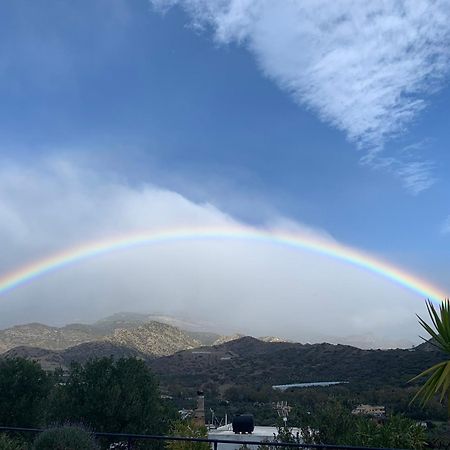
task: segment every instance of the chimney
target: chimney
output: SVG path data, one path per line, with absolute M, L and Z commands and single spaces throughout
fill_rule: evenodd
M 204 395 L 203 391 L 198 391 L 197 394 L 197 406 L 194 412 L 194 421 L 195 425 L 200 426 L 205 426 L 205 408 Z

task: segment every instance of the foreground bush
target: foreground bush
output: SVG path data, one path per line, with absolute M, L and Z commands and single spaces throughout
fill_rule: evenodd
M 5 434 L 1 433 L 3 434 L 0 434 L 0 450 L 22 450 L 25 448 L 24 447 L 20 442 L 16 440 L 11 438 Z
M 50 418 L 54 423 L 82 423 L 99 432 L 133 433 L 144 434 L 164 434 L 168 432 L 169 410 L 161 399 L 157 381 L 144 361 L 132 358 L 124 359 L 101 358 L 91 360 L 83 365 L 75 363 L 71 365 L 69 376 L 64 382 L 55 386 L 52 399 L 53 406 Z
M 4 426 L 34 427 L 42 424 L 44 420 L 44 414 L 46 402 L 51 388 L 51 380 L 38 364 L 35 362 L 19 358 L 7 358 L 0 360 L 0 423 Z
M 196 438 L 207 438 L 207 430 L 206 426 L 200 426 L 196 425 L 193 421 L 177 421 L 172 424 L 171 430 L 170 434 L 174 436 Z M 211 446 L 207 443 L 200 442 L 178 441 L 171 441 L 166 444 L 166 447 L 170 450 L 210 450 Z
M 63 427 L 49 429 L 41 433 L 36 439 L 33 446 L 33 450 L 96 450 L 100 447 L 98 447 L 92 434 L 79 427 L 69 426 L 61 426 Z
M 368 417 L 354 415 L 340 403 L 332 401 L 318 406 L 312 414 L 305 414 L 300 421 L 303 439 L 306 444 L 330 444 L 369 447 L 404 448 L 422 450 L 426 444 L 426 436 L 425 429 L 414 421 L 399 415 L 392 415 L 380 424 Z

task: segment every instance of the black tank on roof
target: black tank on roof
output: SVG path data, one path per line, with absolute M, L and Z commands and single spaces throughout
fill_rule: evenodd
M 253 415 L 249 414 L 243 414 L 233 417 L 232 424 L 233 432 L 237 434 L 244 434 L 246 433 L 251 434 L 254 430 L 254 420 Z

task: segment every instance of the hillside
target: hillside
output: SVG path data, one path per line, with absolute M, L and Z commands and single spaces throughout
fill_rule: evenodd
M 193 331 L 183 331 L 179 328 L 167 323 L 151 320 L 152 317 L 157 317 L 163 320 L 164 316 L 156 316 L 133 313 L 119 313 L 91 324 L 69 324 L 62 327 L 55 327 L 37 323 L 14 326 L 0 331 L 0 354 L 16 347 L 32 347 L 50 350 L 63 350 L 81 344 L 90 342 L 105 341 L 120 345 L 124 345 L 152 355 L 166 355 L 181 350 L 212 343 L 221 336 L 213 333 Z M 175 323 L 176 319 L 170 320 Z M 187 322 L 177 321 L 186 324 Z M 171 321 L 167 318 L 166 322 Z
M 236 333 L 236 334 L 224 336 L 220 336 L 211 344 L 217 346 L 225 343 L 243 338 L 245 335 L 238 333 Z
M 364 350 L 346 345 L 320 344 L 302 344 L 290 342 L 274 337 L 253 338 L 240 335 L 220 336 L 214 333 L 195 331 L 185 331 L 172 325 L 148 319 L 155 316 L 130 313 L 119 313 L 89 325 L 81 324 L 71 324 L 59 328 L 35 323 L 17 326 L 0 331 L 0 353 L 6 352 L 5 356 L 22 356 L 39 361 L 45 368 L 66 367 L 73 361 L 83 362 L 92 357 L 107 356 L 134 356 L 146 359 L 164 383 L 190 386 L 211 383 L 215 385 L 233 384 L 282 384 L 313 381 L 349 381 L 353 383 L 369 383 L 376 385 L 405 382 L 414 375 L 440 360 L 440 356 L 433 345 L 426 342 L 412 350 Z
M 26 346 L 20 346 L 9 350 L 1 355 L 0 358 L 10 358 L 19 357 L 33 360 L 39 363 L 44 370 L 53 370 L 57 368 L 67 369 L 72 362 L 85 363 L 91 358 L 110 357 L 116 358 L 127 357 L 135 357 L 143 359 L 149 358 L 136 350 L 109 342 L 100 341 L 85 343 L 62 350 L 52 350 Z
M 207 324 L 201 324 L 186 320 L 160 314 L 149 314 L 130 312 L 120 312 L 101 319 L 97 321 L 92 325 L 95 329 L 100 330 L 105 334 L 110 334 L 116 329 L 122 328 L 129 329 L 151 322 L 157 322 L 169 325 L 183 330 L 187 332 L 200 333 L 204 333 L 204 330 L 210 328 Z
M 114 320 L 103 321 L 99 324 L 87 325 L 74 324 L 59 328 L 35 323 L 13 327 L 0 332 L 0 353 L 14 354 L 42 361 L 45 366 L 51 367 L 60 365 L 63 357 L 65 362 L 72 360 L 84 360 L 96 356 L 108 356 L 112 353 L 116 356 L 132 356 L 143 355 L 150 358 L 169 355 L 182 350 L 200 347 L 201 343 L 186 332 L 174 326 L 154 321 L 139 325 L 131 319 L 114 318 Z
M 200 342 L 192 338 L 185 332 L 175 327 L 170 325 L 153 321 L 132 329 L 116 329 L 112 336 L 107 337 L 106 340 L 115 344 L 134 349 L 144 354 L 155 356 L 162 356 L 172 354 L 182 350 L 195 348 L 201 346 Z
M 53 370 L 61 367 L 64 368 L 66 367 L 62 351 L 52 350 L 46 349 L 27 346 L 19 346 L 11 349 L 0 355 L 0 358 L 26 358 L 38 362 L 44 370 Z
M 71 347 L 61 352 L 65 365 L 69 366 L 71 362 L 76 362 L 83 363 L 90 359 L 95 358 L 107 357 L 120 358 L 134 357 L 142 359 L 146 359 L 150 356 L 142 353 L 135 349 L 111 342 L 103 341 L 96 341 L 92 342 L 84 343 L 77 346 Z
M 188 336 L 197 341 L 203 346 L 209 346 L 214 344 L 217 340 L 221 338 L 221 335 L 217 334 L 218 333 L 199 331 L 192 331 L 184 330 Z
M 62 327 L 49 326 L 41 323 L 32 323 L 14 326 L 0 331 L 0 354 L 18 346 L 35 347 L 51 350 L 61 350 L 84 343 L 104 340 L 115 343 L 123 344 L 147 353 L 152 353 L 151 348 L 155 351 L 157 355 L 165 355 L 177 351 L 203 345 L 210 345 L 220 338 L 220 334 L 199 330 L 200 325 L 195 323 L 167 316 L 124 312 L 115 314 L 97 321 L 91 324 L 69 324 Z
M 399 385 L 406 383 L 413 376 L 441 360 L 439 353 L 431 351 L 387 350 L 364 350 L 349 346 L 328 344 L 300 344 L 281 342 L 264 342 L 248 336 L 216 346 L 184 351 L 168 356 L 156 359 L 149 363 L 165 384 L 175 383 L 190 387 L 195 380 L 198 386 L 209 383 L 217 385 L 228 384 L 282 384 L 319 381 L 348 381 L 353 384 L 368 384 L 375 386 L 394 384 Z
M 129 330 L 117 330 L 113 336 L 103 340 L 80 344 L 63 350 L 48 350 L 24 346 L 17 347 L 5 353 L 2 357 L 21 356 L 39 361 L 44 368 L 67 367 L 71 361 L 86 362 L 89 358 L 102 356 L 125 357 L 132 356 L 145 359 L 166 387 L 183 386 L 187 388 L 212 386 L 249 385 L 254 386 L 321 381 L 347 381 L 350 387 L 362 386 L 367 387 L 393 386 L 404 387 L 409 379 L 442 359 L 441 354 L 427 347 L 418 347 L 414 350 L 364 350 L 349 346 L 328 344 L 303 344 L 284 342 L 267 342 L 251 337 L 243 337 L 218 345 L 193 348 L 196 342 L 182 331 L 168 325 L 154 322 Z
M 28 324 L 14 326 L 8 329 L 0 330 L 0 354 L 12 348 L 19 346 L 31 346 L 45 349 L 58 350 L 64 349 L 82 343 L 97 340 L 101 334 L 94 328 L 88 325 L 77 324 L 73 324 L 58 328 L 45 325 L 38 323 L 32 323 Z

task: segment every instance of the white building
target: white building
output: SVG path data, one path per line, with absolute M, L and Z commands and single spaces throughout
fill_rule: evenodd
M 376 406 L 364 404 L 359 404 L 356 408 L 352 410 L 352 414 L 357 415 L 367 415 L 375 417 L 383 417 L 386 415 L 385 408 L 384 406 Z

